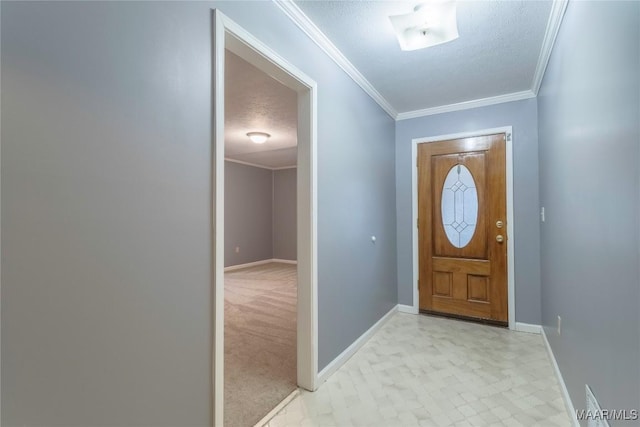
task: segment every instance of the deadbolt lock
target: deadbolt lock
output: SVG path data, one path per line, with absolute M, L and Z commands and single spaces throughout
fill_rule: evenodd
M 504 241 L 504 237 L 502 235 L 498 235 L 496 236 L 496 240 L 498 243 L 502 243 Z
M 496 227 L 500 229 L 504 226 L 504 225 L 503 221 L 498 220 L 496 223 Z

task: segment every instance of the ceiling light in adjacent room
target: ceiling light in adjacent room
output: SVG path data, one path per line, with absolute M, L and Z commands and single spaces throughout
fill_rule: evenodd
M 257 144 L 262 144 L 266 142 L 271 135 L 267 133 L 261 132 L 250 132 L 246 134 L 250 139 L 253 142 Z
M 432 46 L 455 40 L 459 36 L 457 27 L 456 10 L 456 5 L 455 0 L 433 0 L 429 2 L 419 5 L 414 8 L 414 12 L 407 14 L 391 16 L 390 19 L 399 41 L 402 50 L 406 51 L 415 50 Z

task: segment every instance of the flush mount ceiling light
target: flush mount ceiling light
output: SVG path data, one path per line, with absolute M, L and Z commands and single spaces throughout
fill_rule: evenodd
M 457 26 L 455 0 L 434 0 L 414 7 L 414 12 L 407 14 L 391 16 L 390 19 L 400 44 L 401 49 L 405 51 L 415 50 L 440 44 L 454 40 L 459 37 Z
M 266 142 L 271 135 L 267 133 L 261 132 L 250 132 L 246 134 L 250 139 L 253 142 L 257 144 L 262 144 Z

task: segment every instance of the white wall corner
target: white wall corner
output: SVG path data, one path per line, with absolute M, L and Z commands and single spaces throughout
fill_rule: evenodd
M 548 340 L 545 332 L 544 327 L 540 327 L 542 338 L 544 343 L 550 360 L 553 366 L 555 374 L 562 392 L 563 398 L 568 415 L 574 427 L 580 427 L 580 424 L 577 418 L 576 412 L 567 388 L 558 365 Z
M 330 40 L 292 0 L 273 0 L 276 5 L 315 43 L 350 77 L 390 116 L 395 120 L 397 115 L 397 111 L 375 88 L 357 69 L 335 45 Z
M 382 328 L 387 321 L 389 321 L 398 310 L 398 306 L 396 305 L 358 338 L 347 348 L 323 369 L 318 374 L 316 383 L 318 387 L 323 383 L 350 359 L 378 330 Z
M 533 80 L 532 85 L 532 91 L 537 97 L 553 48 L 553 47 L 569 0 L 553 0 L 552 6 L 545 33 Z

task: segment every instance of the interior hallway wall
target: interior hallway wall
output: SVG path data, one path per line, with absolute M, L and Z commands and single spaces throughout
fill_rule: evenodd
M 537 106 L 535 98 L 496 105 L 399 121 L 396 127 L 396 186 L 398 254 L 398 299 L 400 304 L 413 305 L 413 279 L 412 232 L 415 225 L 412 221 L 412 199 L 411 172 L 415 165 L 411 158 L 411 139 L 467 132 L 513 125 L 514 212 L 515 254 L 515 287 L 516 321 L 540 325 L 541 319 L 540 294 L 540 272 L 538 196 L 538 149 Z
M 639 271 L 640 227 L 640 2 L 586 2 L 569 2 L 539 94 L 540 178 L 541 202 L 546 212 L 541 241 L 543 325 L 576 410 L 585 408 L 585 384 L 589 384 L 603 409 L 638 409 L 640 401 L 640 276 Z M 561 335 L 557 334 L 557 315 L 562 317 Z M 618 423 L 611 420 L 611 425 L 635 425 L 637 421 Z
M 297 190 L 296 179 L 297 169 L 272 170 L 229 161 L 225 161 L 225 267 L 272 259 L 297 260 L 297 239 L 296 194 Z
M 272 2 L 157 2 L 1 2 L 2 190 L 2 425 L 204 426 L 211 423 L 211 290 L 212 66 L 212 9 L 219 9 L 318 83 L 318 234 L 319 368 L 324 367 L 397 304 L 394 163 L 394 121 Z
M 297 195 L 297 168 L 290 168 L 292 169 L 273 170 L 273 258 L 287 260 L 297 260 L 297 211 L 296 207 Z
M 225 161 L 225 256 L 224 263 L 225 267 L 269 259 L 273 258 L 273 222 L 274 218 L 273 201 L 273 171 L 266 169 Z M 235 252 L 238 247 L 240 252 Z
M 211 90 L 211 17 L 207 7 L 172 3 L 48 2 L 1 2 L 2 240 L 2 426 L 202 426 L 211 423 Z

